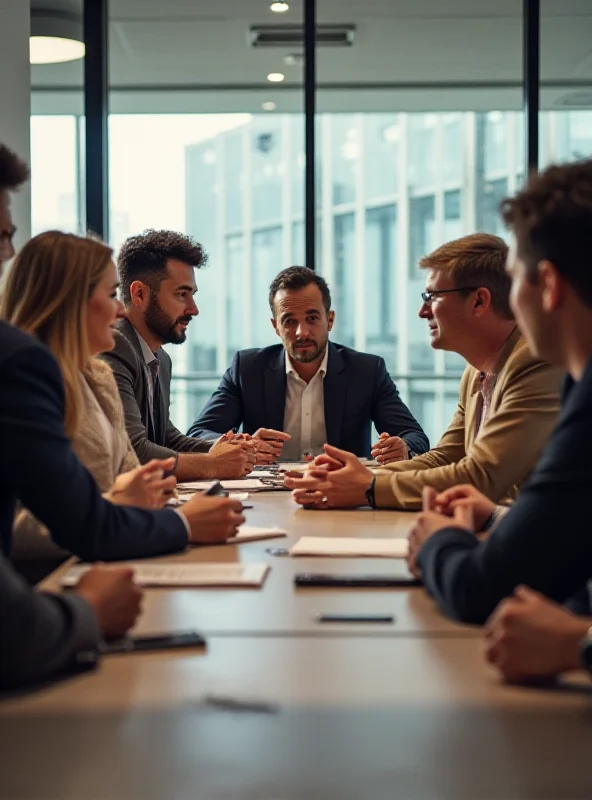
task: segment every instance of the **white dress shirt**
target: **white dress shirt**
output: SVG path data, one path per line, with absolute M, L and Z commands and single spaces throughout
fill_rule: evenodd
M 283 430 L 291 435 L 290 441 L 284 443 L 281 456 L 282 460 L 303 461 L 305 452 L 316 456 L 323 452 L 323 446 L 326 442 L 326 436 L 323 382 L 327 371 L 328 351 L 327 347 L 321 364 L 316 374 L 308 383 L 298 376 L 287 353 L 285 354 L 286 376 L 286 394 Z

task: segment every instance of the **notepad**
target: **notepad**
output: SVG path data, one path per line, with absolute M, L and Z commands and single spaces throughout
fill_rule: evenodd
M 243 564 L 211 563 L 207 564 L 161 563 L 129 563 L 116 565 L 120 567 L 125 566 L 133 569 L 136 582 L 142 586 L 183 587 L 261 587 L 270 568 L 265 563 Z M 80 564 L 71 568 L 62 578 L 62 586 L 67 587 L 75 586 L 79 579 L 93 566 L 88 564 Z
M 403 538 L 392 539 L 382 538 L 341 538 L 319 537 L 302 537 L 290 550 L 291 556 L 363 557 L 405 558 L 408 553 L 408 540 Z
M 227 540 L 229 543 L 238 544 L 251 541 L 261 540 L 275 538 L 279 538 L 287 536 L 287 532 L 277 527 L 257 527 L 244 525 L 239 528 L 237 535 Z
M 254 478 L 246 478 L 244 479 L 234 479 L 220 481 L 223 488 L 227 490 L 236 490 L 245 491 L 266 488 L 266 486 L 261 480 Z M 186 482 L 178 484 L 179 491 L 196 491 L 209 489 L 212 485 L 212 481 L 196 481 L 192 482 Z

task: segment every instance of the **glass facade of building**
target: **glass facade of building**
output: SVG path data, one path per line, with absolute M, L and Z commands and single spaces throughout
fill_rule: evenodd
M 465 363 L 457 355 L 431 351 L 424 322 L 417 317 L 424 280 L 417 264 L 420 257 L 447 240 L 478 230 L 505 235 L 498 213 L 499 200 L 519 187 L 524 175 L 524 137 L 522 112 L 461 112 L 451 113 L 325 113 L 317 117 L 317 267 L 330 284 L 336 316 L 333 341 L 383 356 L 405 400 L 434 442 L 441 435 L 456 406 L 458 382 Z M 200 114 L 110 115 L 110 201 L 111 243 L 116 249 L 126 237 L 149 227 L 173 228 L 194 235 L 209 252 L 209 266 L 198 273 L 200 317 L 191 324 L 186 345 L 170 348 L 175 374 L 172 416 L 184 430 L 201 409 L 238 348 L 266 346 L 277 341 L 270 322 L 268 287 L 273 276 L 287 265 L 304 263 L 304 134 L 301 114 Z M 76 116 L 35 116 L 32 122 L 33 232 L 55 227 L 80 232 L 83 220 L 79 120 Z M 544 163 L 592 155 L 592 111 L 556 111 L 541 113 L 541 144 Z

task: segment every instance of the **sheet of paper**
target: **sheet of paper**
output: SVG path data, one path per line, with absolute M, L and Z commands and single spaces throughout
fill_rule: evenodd
M 257 527 L 244 525 L 239 528 L 238 534 L 234 538 L 228 539 L 228 543 L 234 543 L 238 544 L 246 542 L 267 539 L 284 537 L 287 536 L 287 531 L 274 527 L 267 528 L 263 527 Z
M 267 479 L 278 478 L 278 472 L 269 470 L 254 470 L 246 476 L 246 479 L 260 479 L 264 478 Z
M 143 586 L 168 586 L 199 587 L 203 586 L 228 587 L 257 587 L 261 586 L 270 568 L 267 564 L 212 563 L 208 564 L 160 563 L 129 563 L 124 565 L 133 569 L 136 582 Z M 92 567 L 87 564 L 80 564 L 71 568 L 62 579 L 62 586 L 74 586 L 82 575 Z
M 177 507 L 189 501 L 193 496 L 194 492 L 188 492 L 175 498 L 172 499 L 166 504 L 173 507 Z M 245 502 L 249 497 L 249 492 L 229 492 L 229 499 Z
M 224 489 L 242 491 L 266 488 L 266 485 L 261 480 L 253 478 L 244 478 L 246 479 L 226 480 L 222 480 L 221 483 Z
M 265 488 L 265 484 L 261 480 L 253 478 L 244 478 L 246 479 L 226 480 L 219 481 L 225 490 L 251 490 Z M 212 485 L 212 481 L 196 481 L 192 482 L 186 482 L 178 484 L 178 490 L 182 492 L 185 491 L 195 491 L 208 489 Z
M 353 538 L 301 537 L 290 550 L 291 556 L 360 557 L 370 557 L 403 558 L 407 556 L 408 550 L 408 540 L 401 538 L 394 539 L 378 538 Z

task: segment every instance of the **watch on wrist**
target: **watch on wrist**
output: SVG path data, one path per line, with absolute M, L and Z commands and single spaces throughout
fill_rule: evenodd
M 365 494 L 368 505 L 372 508 L 376 508 L 375 496 L 375 492 L 376 476 L 373 476 L 370 484 L 366 490 Z
M 592 627 L 589 628 L 587 633 L 580 642 L 580 661 L 583 668 L 592 674 Z

